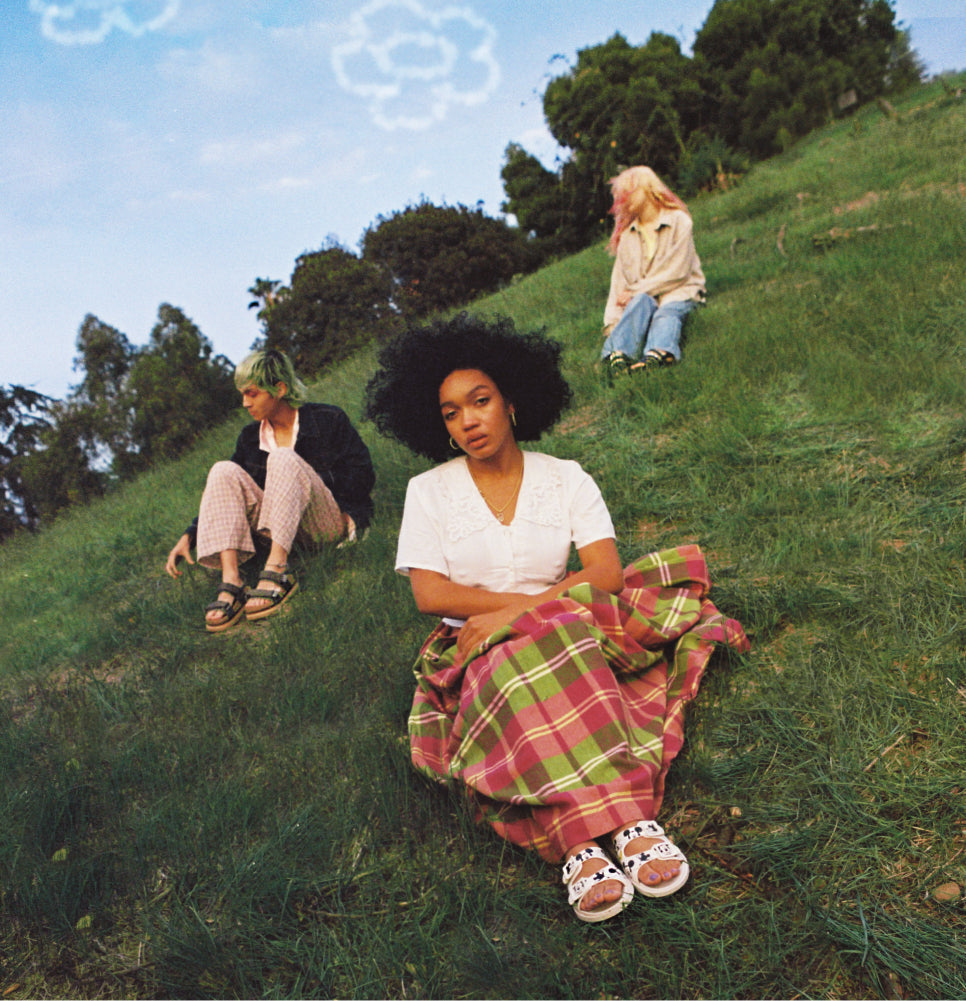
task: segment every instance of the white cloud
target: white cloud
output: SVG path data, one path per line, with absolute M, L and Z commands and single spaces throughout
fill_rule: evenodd
M 48 0 L 30 0 L 30 10 L 41 16 L 41 33 L 50 40 L 65 45 L 87 45 L 102 43 L 113 29 L 117 29 L 135 37 L 160 29 L 177 15 L 181 0 L 70 0 L 64 3 L 55 3 Z
M 497 89 L 501 72 L 493 51 L 496 35 L 494 28 L 468 8 L 447 7 L 436 13 L 428 12 L 418 0 L 370 0 L 351 17 L 352 40 L 332 48 L 331 61 L 339 85 L 348 92 L 368 100 L 372 120 L 383 129 L 425 129 L 445 118 L 453 106 L 469 107 L 483 103 Z

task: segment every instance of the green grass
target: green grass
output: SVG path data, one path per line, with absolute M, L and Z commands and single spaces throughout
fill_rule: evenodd
M 719 654 L 689 715 L 686 746 L 672 770 L 662 819 L 688 854 L 694 877 L 680 895 L 645 903 L 598 927 L 579 924 L 567 910 L 557 871 L 472 824 L 457 793 L 430 785 L 409 768 L 405 736 L 415 652 L 430 626 L 391 567 L 406 480 L 425 465 L 362 425 L 378 471 L 376 525 L 362 546 L 304 558 L 297 566 L 303 589 L 284 616 L 211 637 L 203 631 L 201 607 L 213 597 L 213 580 L 196 567 L 177 583 L 163 575 L 163 559 L 193 513 L 210 463 L 228 452 L 243 417 L 214 432 L 190 455 L 0 551 L 4 589 L 0 660 L 0 992 L 6 997 L 966 997 L 965 898 L 935 899 L 943 883 L 966 888 L 966 562 L 966 291 L 966 106 L 932 84 L 908 95 L 895 122 L 869 107 L 755 169 L 735 190 L 694 202 L 695 229 L 709 284 L 709 304 L 691 319 L 683 366 L 608 389 L 594 368 L 610 262 L 600 246 L 553 265 L 476 305 L 561 339 L 576 406 L 540 447 L 580 461 L 598 479 L 616 521 L 624 561 L 658 547 L 696 540 L 708 555 L 718 606 L 744 623 L 754 645 L 746 657 Z M 357 415 L 374 355 L 366 351 L 324 378 L 315 393 Z

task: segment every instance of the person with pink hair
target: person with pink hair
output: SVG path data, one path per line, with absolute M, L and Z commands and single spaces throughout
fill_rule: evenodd
M 601 357 L 610 375 L 672 365 L 681 360 L 680 340 L 683 323 L 690 311 L 705 299 L 705 280 L 693 240 L 691 216 L 684 202 L 675 195 L 650 167 L 634 165 L 610 180 L 613 196 L 614 229 L 607 248 L 615 257 L 604 319 L 604 344 Z

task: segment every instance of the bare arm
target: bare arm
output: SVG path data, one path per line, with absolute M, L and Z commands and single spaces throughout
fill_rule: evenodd
M 582 570 L 538 594 L 500 593 L 453 583 L 441 574 L 423 570 L 411 570 L 410 575 L 415 600 L 420 611 L 442 616 L 467 619 L 456 644 L 464 656 L 500 628 L 510 623 L 525 611 L 553 598 L 579 583 L 589 583 L 602 590 L 615 594 L 623 588 L 623 575 L 615 540 L 602 538 L 578 550 Z
M 473 615 L 483 614 L 499 610 L 516 601 L 530 597 L 521 593 L 494 592 L 471 586 L 454 583 L 443 574 L 433 571 L 413 568 L 409 573 L 413 594 L 419 611 L 436 616 L 466 619 Z

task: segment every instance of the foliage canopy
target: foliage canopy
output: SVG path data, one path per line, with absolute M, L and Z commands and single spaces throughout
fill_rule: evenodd
M 224 356 L 214 354 L 212 344 L 180 309 L 165 303 L 158 308 L 158 319 L 144 348 L 134 347 L 124 333 L 88 313 L 78 331 L 75 367 L 83 376 L 65 401 L 55 401 L 17 386 L 0 399 L 0 419 L 4 414 L 11 424 L 0 448 L 0 476 L 4 477 L 0 539 L 21 527 L 35 528 L 71 504 L 85 502 L 102 494 L 113 480 L 127 478 L 164 459 L 172 459 L 223 418 L 238 404 L 231 363 Z M 4 461 L 4 451 L 10 451 L 9 463 Z
M 839 98 L 849 94 L 848 106 L 905 88 L 921 79 L 922 66 L 894 22 L 894 12 L 886 0 L 717 0 L 693 43 L 694 57 L 684 56 L 676 39 L 655 31 L 642 46 L 633 47 L 618 33 L 600 45 L 579 50 L 576 64 L 549 82 L 543 100 L 546 125 L 566 154 L 551 172 L 515 142 L 507 146 L 502 174 L 506 196 L 504 209 L 515 214 L 523 228 L 562 251 L 581 247 L 600 235 L 610 201 L 607 181 L 627 165 L 648 164 L 685 196 L 713 187 L 747 168 L 748 159 L 766 158 L 840 113 Z
M 11 385 L 7 387 L 0 386 L 0 540 L 22 526 L 33 527 L 38 517 L 37 507 L 25 488 L 23 476 L 23 465 L 25 458 L 35 452 L 40 445 L 42 432 L 50 426 L 47 415 L 52 401 L 44 395 L 19 385 Z
M 292 359 L 300 373 L 310 375 L 347 356 L 353 350 L 374 337 L 384 336 L 394 328 L 396 316 L 391 304 L 392 286 L 389 276 L 380 268 L 338 245 L 328 245 L 317 251 L 303 253 L 297 258 L 289 286 L 272 291 L 259 315 L 264 325 L 266 346 L 285 351 Z
M 853 90 L 860 103 L 882 94 L 887 87 L 891 53 L 896 40 L 894 13 L 887 0 L 717 0 L 694 43 L 695 62 L 709 106 L 714 109 L 716 133 L 730 144 L 760 158 L 770 156 L 835 115 L 838 96 Z
M 234 367 L 225 356 L 214 354 L 212 344 L 181 310 L 168 304 L 161 304 L 147 347 L 138 352 L 131 366 L 124 390 L 130 416 L 129 447 L 115 455 L 116 470 L 123 476 L 149 467 L 159 460 L 176 457 L 208 428 L 222 420 L 239 403 L 233 376 Z
M 379 266 L 391 276 L 395 305 L 404 316 L 422 317 L 436 311 L 465 304 L 481 294 L 495 290 L 518 274 L 533 269 L 538 262 L 533 249 L 519 231 L 508 226 L 505 221 L 488 216 L 479 208 L 437 206 L 425 200 L 387 217 L 381 215 L 366 231 L 361 242 L 365 260 Z

